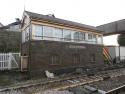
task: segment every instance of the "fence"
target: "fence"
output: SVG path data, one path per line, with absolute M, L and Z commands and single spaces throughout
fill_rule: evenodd
M 121 63 L 125 63 L 125 56 L 120 56 L 120 61 Z
M 17 68 L 19 68 L 20 57 L 20 53 L 0 53 L 0 70 L 9 70 Z

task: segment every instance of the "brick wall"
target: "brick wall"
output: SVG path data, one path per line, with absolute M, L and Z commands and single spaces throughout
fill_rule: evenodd
M 38 72 L 46 70 L 55 70 L 68 68 L 79 67 L 83 67 L 85 68 L 93 66 L 100 66 L 104 64 L 103 61 L 102 46 L 98 45 L 74 43 L 66 42 L 61 42 L 47 41 L 44 40 L 40 41 L 31 41 L 30 48 L 30 54 L 29 61 L 30 59 L 29 66 L 29 71 L 32 72 Z M 26 43 L 22 45 L 22 55 L 27 55 L 29 54 L 28 49 L 28 43 Z M 57 58 L 59 59 L 54 59 Z M 54 63 L 55 62 L 57 63 Z

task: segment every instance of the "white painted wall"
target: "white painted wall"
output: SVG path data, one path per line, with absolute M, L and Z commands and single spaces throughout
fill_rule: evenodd
M 119 46 L 111 46 L 113 47 L 108 47 L 110 55 L 111 55 L 112 59 L 116 58 L 114 57 L 119 57 Z M 121 60 L 125 59 L 125 46 L 121 46 L 123 47 L 120 47 L 120 60 Z

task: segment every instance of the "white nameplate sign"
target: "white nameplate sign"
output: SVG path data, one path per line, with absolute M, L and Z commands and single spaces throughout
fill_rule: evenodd
M 85 46 L 75 45 L 69 45 L 68 48 L 77 49 L 86 49 L 86 47 Z

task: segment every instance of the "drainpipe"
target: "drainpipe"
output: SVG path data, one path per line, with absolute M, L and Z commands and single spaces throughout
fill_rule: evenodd
M 33 19 L 30 18 L 29 31 L 29 37 L 28 46 L 29 44 L 28 53 L 29 53 L 28 60 L 28 74 L 29 78 L 31 78 L 30 69 L 31 57 L 31 40 L 32 36 L 31 38 L 32 33 L 32 29 L 31 20 Z

